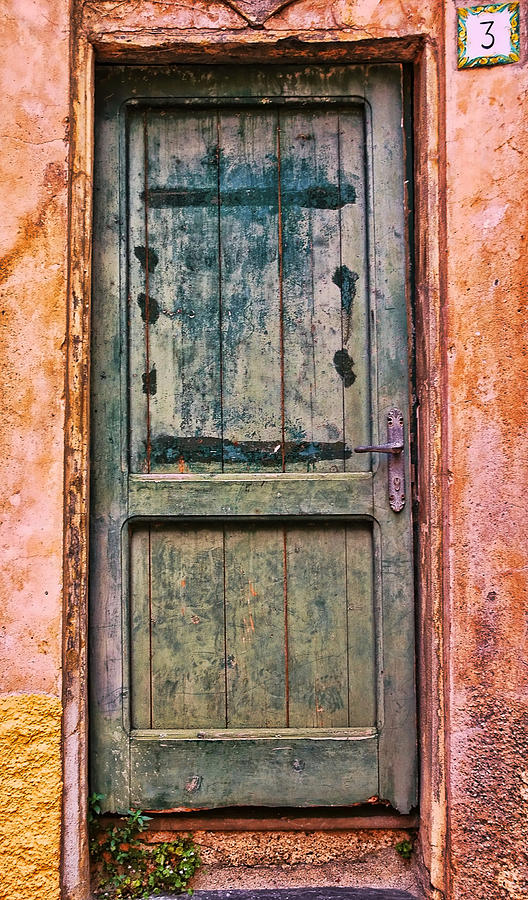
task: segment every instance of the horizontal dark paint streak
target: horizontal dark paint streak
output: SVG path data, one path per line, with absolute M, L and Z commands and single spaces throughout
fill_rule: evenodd
M 151 458 L 154 463 L 163 464 L 175 463 L 182 459 L 186 462 L 205 462 L 216 461 L 220 462 L 255 463 L 275 466 L 281 458 L 281 441 L 243 441 L 235 443 L 216 437 L 176 437 L 168 435 L 160 435 L 151 441 Z M 343 441 L 331 442 L 285 442 L 285 458 L 287 462 L 304 462 L 309 463 L 321 460 L 340 460 L 352 458 L 352 450 Z
M 278 96 L 274 94 L 256 97 L 240 94 L 232 97 L 224 96 L 198 96 L 171 98 L 169 102 L 164 98 L 156 98 L 140 99 L 127 97 L 126 104 L 132 115 L 145 111 L 163 115 L 169 115 L 175 112 L 213 109 L 218 110 L 243 108 L 245 112 L 253 111 L 258 113 L 265 109 L 286 107 L 289 111 L 323 107 L 341 108 L 345 113 L 362 116 L 364 107 L 364 101 L 361 95 L 330 95 L 320 94 L 313 96 Z
M 171 189 L 150 188 L 148 198 L 151 209 L 218 206 L 220 201 L 222 207 L 260 207 L 269 206 L 278 208 L 278 195 L 267 188 L 242 188 L 221 192 L 219 201 L 217 190 L 175 188 Z M 353 185 L 341 185 L 341 189 L 336 185 L 320 185 L 300 190 L 281 190 L 281 206 L 296 206 L 300 208 L 337 210 L 356 202 L 356 192 Z

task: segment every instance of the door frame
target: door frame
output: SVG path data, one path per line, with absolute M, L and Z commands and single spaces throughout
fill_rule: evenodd
M 417 408 L 415 495 L 418 731 L 420 763 L 420 847 L 433 884 L 445 890 L 449 867 L 447 848 L 446 720 L 448 713 L 445 688 L 447 615 L 444 601 L 448 577 L 446 502 L 449 478 L 444 461 L 447 441 L 446 403 L 447 353 L 443 304 L 446 275 L 442 252 L 446 231 L 441 68 L 433 46 L 421 37 L 385 41 L 334 43 L 334 36 L 318 33 L 319 43 L 293 49 L 267 37 L 253 53 L 252 61 L 291 63 L 405 63 L 412 73 L 412 98 L 414 173 L 414 213 L 409 218 L 409 239 L 414 257 L 414 291 L 408 291 L 410 321 L 414 326 L 416 353 L 415 385 Z M 72 42 L 71 71 L 68 310 L 66 340 L 65 421 L 63 683 L 63 778 L 62 897 L 79 900 L 89 897 L 89 867 L 86 817 L 88 744 L 87 721 L 87 623 L 88 568 L 90 327 L 94 74 L 95 60 L 122 64 L 210 62 L 233 63 L 244 61 L 244 41 L 226 43 L 208 32 L 208 44 L 188 48 L 172 33 L 157 32 L 147 50 L 140 33 L 108 42 L 108 24 L 101 20 L 99 31 L 75 21 Z M 166 48 L 162 58 L 155 52 L 160 43 Z

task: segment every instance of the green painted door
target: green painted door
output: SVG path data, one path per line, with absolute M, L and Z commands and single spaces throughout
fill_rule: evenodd
M 387 414 L 393 407 L 403 411 L 406 477 L 409 484 L 409 406 L 401 67 L 292 67 L 101 69 L 98 82 L 94 241 L 91 568 L 92 783 L 110 810 L 196 808 L 241 805 L 304 806 L 347 805 L 377 797 L 406 812 L 416 801 L 412 543 L 409 498 L 399 513 L 390 508 L 386 455 L 354 452 L 354 446 L 387 441 Z

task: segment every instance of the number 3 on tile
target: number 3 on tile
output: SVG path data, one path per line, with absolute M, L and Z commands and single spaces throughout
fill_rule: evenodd
M 497 4 L 458 9 L 458 68 L 468 68 L 505 64 L 520 61 L 519 2 Z
M 494 19 L 490 21 L 479 21 L 479 24 L 486 29 L 485 36 L 489 37 L 489 43 L 481 43 L 482 49 L 487 50 L 491 49 L 495 43 L 495 36 L 493 32 L 493 27 L 496 23 Z

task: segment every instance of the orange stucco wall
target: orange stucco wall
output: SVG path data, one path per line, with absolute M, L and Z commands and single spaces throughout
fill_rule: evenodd
M 528 750 L 528 662 L 526 651 L 528 597 L 527 450 L 526 404 L 528 395 L 528 233 L 523 209 L 528 191 L 526 160 L 528 152 L 527 64 L 456 73 L 447 78 L 448 250 L 449 467 L 451 480 L 450 529 L 451 574 L 449 603 L 450 723 L 450 790 L 454 884 L 459 896 L 521 899 L 528 896 L 528 797 L 526 789 Z M 450 15 L 448 41 L 454 47 L 454 16 Z
M 425 859 L 448 860 L 447 880 L 434 873 L 431 880 L 451 900 L 520 900 L 528 895 L 526 848 L 528 833 L 528 662 L 525 652 L 528 562 L 526 499 L 528 444 L 525 409 L 528 386 L 526 208 L 528 196 L 528 71 L 524 25 L 528 4 L 522 0 L 523 46 L 520 65 L 457 72 L 456 66 L 455 3 L 444 0 L 296 0 L 255 30 L 230 6 L 220 2 L 108 3 L 73 4 L 82 20 L 76 35 L 90 34 L 102 53 L 116 56 L 130 42 L 152 48 L 158 29 L 168 29 L 175 43 L 203 48 L 216 41 L 257 44 L 299 35 L 333 43 L 424 35 L 440 84 L 426 101 L 440 147 L 427 172 L 447 181 L 439 207 L 442 323 L 444 460 L 443 475 L 444 616 L 430 623 L 431 631 L 444 625 L 444 647 L 436 662 L 445 684 L 447 835 L 442 846 L 424 848 Z M 9 829 L 0 836 L 7 850 L 0 865 L 0 895 L 15 900 L 59 897 L 61 660 L 62 608 L 64 401 L 68 224 L 67 220 L 70 7 L 66 0 L 5 0 L 1 7 L 0 81 L 4 100 L 0 141 L 0 173 L 3 189 L 0 223 L 0 398 L 2 411 L 0 481 L 0 717 L 1 765 L 7 781 Z M 442 807 L 440 786 L 425 773 L 423 808 Z M 444 833 L 441 827 L 423 832 L 433 843 Z

